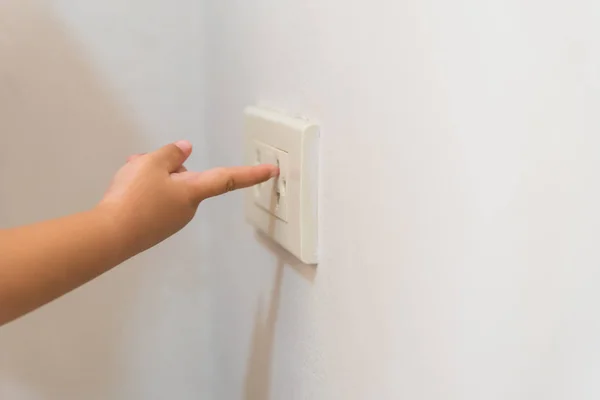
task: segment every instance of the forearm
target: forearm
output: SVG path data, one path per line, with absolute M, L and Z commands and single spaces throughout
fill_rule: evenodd
M 135 251 L 127 243 L 117 223 L 110 214 L 100 208 L 63 218 L 24 227 L 0 231 L 0 326 L 25 314 L 86 283 L 134 255 Z
M 266 181 L 277 176 L 280 170 L 274 165 L 219 169 L 199 173 L 188 171 L 183 165 L 193 149 L 188 141 L 178 141 L 149 154 L 133 156 L 117 173 L 99 206 L 88 212 L 25 227 L 0 231 L 0 326 L 25 314 L 88 282 L 129 258 L 161 242 L 181 229 L 192 220 L 199 204 L 205 199 L 223 194 L 234 189 L 246 188 Z

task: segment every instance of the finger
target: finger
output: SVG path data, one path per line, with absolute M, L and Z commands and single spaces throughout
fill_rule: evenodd
M 185 166 L 181 166 L 175 173 L 180 174 L 188 171 L 188 170 Z
M 179 141 L 163 147 L 151 154 L 154 159 L 162 166 L 167 169 L 170 174 L 176 171 L 180 168 L 190 155 L 192 151 L 192 146 L 190 142 L 186 141 Z
M 223 168 L 219 168 L 200 173 L 184 173 L 180 177 L 188 181 L 192 188 L 195 197 L 199 201 L 212 197 L 218 196 L 234 190 L 250 187 L 268 180 L 279 175 L 279 170 L 276 166 L 270 165 Z

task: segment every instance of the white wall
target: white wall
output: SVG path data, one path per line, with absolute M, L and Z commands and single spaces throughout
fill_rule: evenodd
M 43 1 L 7 0 L 0 4 L 0 225 L 12 225 L 86 208 L 100 196 L 107 180 L 128 153 L 184 137 L 195 141 L 198 150 L 191 167 L 238 163 L 241 158 L 241 109 L 256 102 L 305 114 L 322 122 L 321 225 L 322 262 L 318 270 L 289 264 L 280 252 L 264 246 L 243 222 L 241 193 L 205 203 L 197 220 L 181 235 L 77 292 L 0 331 L 0 397 L 15 399 L 422 399 L 596 399 L 600 394 L 600 315 L 597 311 L 599 200 L 598 171 L 600 55 L 597 47 L 599 6 L 584 0 L 566 2 L 466 0 L 347 1 L 333 0 L 213 0 L 203 13 L 199 1 Z
M 208 67 L 207 128 L 211 164 L 238 162 L 241 152 L 241 108 L 258 102 L 304 114 L 322 122 L 320 221 L 322 261 L 316 273 L 278 264 L 277 254 L 263 248 L 243 221 L 241 198 L 237 195 L 208 205 L 216 241 L 211 283 L 214 311 L 211 325 L 215 358 L 215 399 L 594 399 L 600 397 L 600 314 L 598 310 L 600 216 L 599 205 L 600 58 L 597 2 L 442 0 L 372 1 L 342 0 L 214 0 L 207 8 Z
M 112 175 L 130 153 L 149 150 L 172 140 L 186 138 L 196 142 L 196 151 L 189 166 L 205 169 L 207 149 L 201 135 L 204 123 L 204 98 L 203 15 L 200 0 L 160 1 L 156 0 L 50 1 L 5 0 L 0 2 L 0 226 L 4 227 L 56 216 L 92 207 L 100 198 Z M 207 227 L 201 221 L 207 217 L 202 210 L 198 219 L 181 235 L 70 295 L 0 330 L 0 398 L 13 400 L 136 399 L 196 399 L 201 395 L 210 398 L 211 365 L 209 349 L 208 310 L 211 303 L 205 288 L 209 268 Z

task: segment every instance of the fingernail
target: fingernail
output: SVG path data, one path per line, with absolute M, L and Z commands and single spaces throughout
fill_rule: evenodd
M 178 147 L 184 152 L 188 152 L 192 149 L 192 145 L 189 141 L 185 140 L 181 140 L 174 143 L 177 147 Z
M 271 178 L 273 178 L 279 176 L 280 172 L 279 168 L 274 168 L 271 172 Z

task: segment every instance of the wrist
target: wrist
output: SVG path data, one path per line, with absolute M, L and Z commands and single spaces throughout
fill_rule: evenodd
M 96 216 L 94 217 L 111 238 L 111 245 L 116 255 L 123 261 L 137 254 L 135 236 L 131 231 L 130 226 L 127 222 L 124 214 L 118 205 L 102 202 L 95 207 L 91 212 Z

